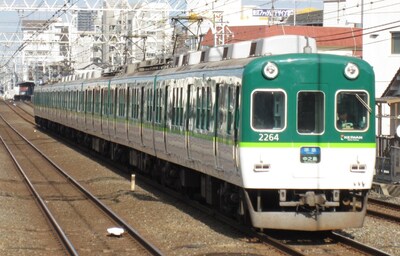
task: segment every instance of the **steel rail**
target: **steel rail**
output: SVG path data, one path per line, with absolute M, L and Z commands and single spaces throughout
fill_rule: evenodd
M 398 216 L 396 216 L 375 210 L 367 209 L 367 214 L 368 214 L 385 219 L 399 223 L 400 223 L 400 217 Z M 378 206 L 390 208 L 390 210 L 400 211 L 400 205 L 395 204 L 379 200 L 371 198 L 368 198 L 368 202 L 372 204 L 378 205 Z
M 340 234 L 335 232 L 331 232 L 331 235 L 333 239 L 342 243 L 349 245 L 354 248 L 355 248 L 360 251 L 360 252 L 365 253 L 368 255 L 379 256 L 390 256 L 390 254 L 372 247 L 366 245 L 358 242 L 352 239 L 346 237 Z
M 5 105 L 6 105 L 15 113 L 19 116 L 26 121 L 31 124 L 35 125 L 37 124 L 33 121 L 29 120 L 15 109 L 13 107 L 14 105 L 11 104 L 5 101 L 4 100 Z M 16 107 L 28 115 L 33 117 L 35 116 L 33 116 L 29 113 L 23 109 L 19 106 L 15 106 Z

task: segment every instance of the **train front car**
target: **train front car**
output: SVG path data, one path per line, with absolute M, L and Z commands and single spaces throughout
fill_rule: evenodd
M 337 229 L 362 226 L 366 212 L 367 193 L 371 187 L 375 160 L 374 75 L 370 65 L 359 59 L 348 57 L 318 54 L 288 54 L 259 58 L 248 65 L 244 71 L 243 82 L 240 139 L 240 167 L 243 179 L 244 194 L 253 226 L 258 228 L 304 230 L 312 231 Z

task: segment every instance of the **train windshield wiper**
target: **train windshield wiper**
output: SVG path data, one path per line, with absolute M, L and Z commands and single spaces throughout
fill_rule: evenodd
M 358 100 L 367 110 L 371 115 L 372 111 L 372 110 L 370 106 L 356 93 L 355 95 Z

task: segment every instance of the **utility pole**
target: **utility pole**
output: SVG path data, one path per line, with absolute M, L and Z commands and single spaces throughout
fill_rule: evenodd
M 361 0 L 361 27 L 363 30 L 364 26 L 364 0 Z
M 294 0 L 294 10 L 293 14 L 294 20 L 294 26 L 296 26 L 296 0 Z
M 271 10 L 272 14 L 272 25 L 274 25 L 275 21 L 274 23 L 275 15 L 274 0 L 270 1 L 272 2 Z

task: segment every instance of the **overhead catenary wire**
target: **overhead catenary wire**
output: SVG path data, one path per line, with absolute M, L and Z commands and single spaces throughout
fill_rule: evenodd
M 12 56 L 6 61 L 6 63 L 1 66 L 0 67 L 1 68 L 8 66 L 8 65 L 12 59 L 28 45 L 30 40 L 32 40 L 40 34 L 50 26 L 53 21 L 54 18 L 58 18 L 62 15 L 75 4 L 80 0 L 77 0 L 72 3 L 68 6 L 70 2 L 70 0 L 68 0 L 65 4 L 43 23 L 41 28 L 33 33 L 30 38 L 29 38 L 19 46 Z
M 217 0 L 206 3 L 194 9 L 189 10 L 194 12 L 198 11 L 202 14 L 210 10 L 203 9 L 212 3 L 216 3 L 219 1 Z M 353 34 L 355 32 L 349 31 L 351 32 L 344 32 L 343 37 L 335 38 L 334 40 L 340 40 L 352 37 L 362 36 L 363 34 L 367 34 L 367 32 L 360 34 L 359 33 Z M 333 39 L 329 39 L 333 35 L 323 35 L 317 37 L 316 40 L 320 42 L 332 41 Z M 27 44 L 34 40 L 29 40 L 21 44 L 18 48 L 16 52 L 12 55 L 11 59 L 15 57 L 15 55 L 21 51 L 25 48 Z M 151 27 L 162 29 L 161 27 L 157 26 L 156 21 L 146 27 L 139 28 L 143 30 Z M 348 10 L 359 7 L 355 4 L 354 6 L 350 6 L 343 9 L 344 10 Z M 384 26 L 385 25 L 381 25 L 368 28 L 364 28 L 364 32 L 368 29 L 377 28 Z M 372 5 L 380 2 L 384 2 L 386 0 L 378 0 L 370 3 L 368 3 Z M 228 15 L 240 12 L 243 10 L 238 11 L 229 12 L 225 13 Z M 43 26 L 40 32 L 42 33 L 49 25 L 48 23 L 47 26 Z M 264 6 L 272 3 L 272 1 L 269 1 L 259 6 Z M 368 33 L 374 33 L 377 31 L 384 31 L 385 27 L 380 30 L 376 30 Z M 145 5 L 156 2 L 155 0 L 151 1 L 148 1 Z M 181 5 L 176 7 L 181 8 L 185 4 L 181 0 Z M 243 33 L 252 33 L 251 29 Z M 171 3 L 177 4 L 178 0 L 175 0 Z M 393 26 L 385 29 L 389 29 L 397 27 L 398 26 Z M 380 6 L 375 9 L 378 10 L 384 7 Z M 385 6 L 392 6 L 396 5 L 400 3 L 395 4 L 387 5 Z M 164 18 L 163 22 L 167 22 L 169 20 Z M 229 1 L 224 1 L 224 3 L 229 3 L 233 1 Z M 374 10 L 374 8 L 370 8 L 369 11 L 370 12 Z M 346 15 L 351 15 L 357 13 L 355 12 Z M 182 12 L 182 15 L 188 13 L 187 12 Z M 8 65 L 9 61 L 3 66 Z M 129 10 L 126 11 L 129 12 Z

